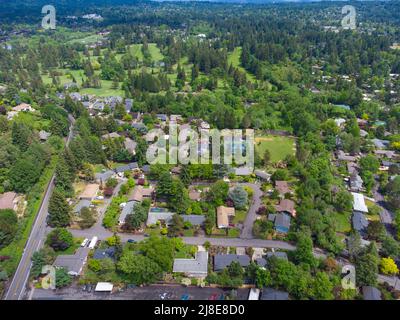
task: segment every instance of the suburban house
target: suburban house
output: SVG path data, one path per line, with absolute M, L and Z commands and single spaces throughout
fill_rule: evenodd
M 154 191 L 153 187 L 145 188 L 142 186 L 139 185 L 134 188 L 128 199 L 128 201 L 132 201 L 141 202 L 144 200 L 142 199 L 151 199 Z
M 205 221 L 205 216 L 203 215 L 181 215 L 182 218 L 184 222 L 191 222 L 189 223 L 193 226 L 202 226 Z
M 290 228 L 290 219 L 291 221 L 290 215 L 283 213 L 279 213 L 277 214 L 269 214 L 268 219 L 269 220 L 273 222 L 274 222 L 274 228 L 277 233 L 286 234 L 287 234 Z
M 368 208 L 365 203 L 364 199 L 364 195 L 357 193 L 352 192 L 353 198 L 353 210 L 356 211 L 363 213 L 368 213 Z
M 171 224 L 172 217 L 175 213 L 167 211 L 168 210 L 160 208 L 156 208 L 152 207 L 154 208 L 150 208 L 146 224 L 148 226 L 155 225 L 158 221 L 163 222 L 167 225 Z
M 337 158 L 339 161 L 354 162 L 358 159 L 354 156 L 349 155 L 344 153 L 342 150 L 338 150 L 337 153 Z
M 217 214 L 217 226 L 219 229 L 224 228 L 229 228 L 229 221 L 230 217 L 235 216 L 235 208 L 231 207 L 220 206 L 216 208 Z
M 82 200 L 88 200 L 92 201 L 96 196 L 99 190 L 99 185 L 97 184 L 87 184 L 85 187 L 84 191 L 80 194 L 79 199 Z
M 126 219 L 127 215 L 132 214 L 134 208 L 137 203 L 138 202 L 132 201 L 128 201 L 124 207 L 123 208 L 118 221 L 120 225 L 124 224 Z
M 358 168 L 356 163 L 354 162 L 347 162 L 346 167 L 347 165 L 347 170 L 350 176 L 351 175 L 355 173 L 358 173 Z
M 233 262 L 239 262 L 239 263 L 242 267 L 246 267 L 250 264 L 250 260 L 249 256 L 245 255 L 229 254 L 218 254 L 214 256 L 214 271 L 220 271 L 227 267 Z
M 363 286 L 362 288 L 362 292 L 364 300 L 382 300 L 381 296 L 381 292 L 375 287 L 369 286 Z
M 157 114 L 156 117 L 157 119 L 163 122 L 166 122 L 168 120 L 168 116 L 165 114 Z
M 134 155 L 136 154 L 136 149 L 137 143 L 133 140 L 129 138 L 126 138 L 124 142 L 125 149 L 130 153 Z
M 389 145 L 390 141 L 386 140 L 383 140 L 375 138 L 371 140 L 373 144 L 374 144 L 377 149 L 384 149 Z
M 10 209 L 15 210 L 17 204 L 16 197 L 17 199 L 17 194 L 13 192 L 7 192 L 3 194 L 0 194 L 0 209 Z
M 101 173 L 96 173 L 95 176 L 95 180 L 99 183 L 107 181 L 108 179 L 112 177 L 115 173 L 113 170 L 109 170 Z
M 369 223 L 368 222 L 363 213 L 357 211 L 353 213 L 352 220 L 353 229 L 360 233 L 360 235 L 364 236 Z
M 73 209 L 73 213 L 78 214 L 80 214 L 81 210 L 86 207 L 87 208 L 89 208 L 91 204 L 91 200 L 87 200 L 83 199 L 77 203 Z
M 260 300 L 289 300 L 289 294 L 286 292 L 278 290 L 271 288 L 263 288 Z
M 363 181 L 361 177 L 355 172 L 350 177 L 349 184 L 350 182 L 350 190 L 354 192 L 359 192 L 364 190 L 363 185 Z
M 175 259 L 173 266 L 173 272 L 180 273 L 184 273 L 186 277 L 201 278 L 206 278 L 208 271 L 208 251 L 198 251 L 194 259 Z
M 135 162 L 134 162 L 116 168 L 113 170 L 117 173 L 124 173 L 125 171 L 129 171 L 134 170 L 139 168 L 137 163 Z
M 291 193 L 291 191 L 287 182 L 288 181 L 281 181 L 277 180 L 279 181 L 275 181 L 275 189 L 278 191 L 279 195 L 283 197 L 285 194 L 290 193 Z
M 394 152 L 396 151 L 390 150 L 375 150 L 374 152 L 376 156 L 381 157 L 381 158 L 384 157 L 389 159 L 393 159 L 394 158 L 396 153 Z
M 294 201 L 293 201 L 289 199 L 283 199 L 281 200 L 280 200 L 279 204 L 275 206 L 276 211 L 280 213 L 286 213 L 294 217 L 296 216 L 295 204 Z
M 88 255 L 90 250 L 90 248 L 83 247 L 77 249 L 74 255 L 58 255 L 54 263 L 54 266 L 60 268 L 64 268 L 68 270 L 68 274 L 74 276 L 79 276 L 82 272 L 84 266 L 87 260 Z

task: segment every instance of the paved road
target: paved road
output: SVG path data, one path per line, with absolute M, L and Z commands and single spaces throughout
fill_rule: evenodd
M 207 241 L 211 243 L 212 245 L 238 247 L 249 247 L 272 248 L 280 249 L 285 250 L 294 250 L 296 247 L 284 241 L 272 240 L 252 239 L 230 238 L 196 237 L 181 237 L 184 242 L 188 244 L 195 245 L 203 245 Z M 88 238 L 89 239 L 93 237 L 93 236 L 97 236 L 99 240 L 104 240 L 113 235 L 112 232 L 104 228 L 101 230 L 97 230 L 96 232 L 91 229 L 81 230 L 70 230 L 74 237 Z M 125 242 L 129 239 L 132 239 L 136 241 L 141 241 L 146 238 L 142 235 L 137 235 L 122 233 L 117 233 L 121 238 L 121 242 Z
M 41 246 L 46 234 L 50 229 L 47 225 L 46 220 L 48 209 L 48 204 L 54 188 L 54 182 L 55 176 L 53 175 L 47 187 L 47 190 L 43 199 L 38 213 L 35 219 L 30 235 L 28 239 L 22 256 L 20 262 L 4 298 L 6 300 L 18 300 L 22 299 L 25 291 L 25 287 L 28 280 L 32 263 L 31 262 L 31 258 L 34 252 L 38 250 Z M 73 136 L 73 125 L 75 120 L 72 116 L 68 116 L 71 123 L 69 134 L 67 138 L 66 145 L 68 146 Z
M 393 225 L 394 216 L 393 212 L 387 209 L 387 204 L 385 200 L 383 195 L 379 192 L 379 181 L 378 177 L 375 177 L 376 182 L 374 187 L 372 191 L 377 205 L 380 207 L 380 220 L 385 226 L 388 233 L 395 237 L 396 235 L 396 231 Z
M 257 211 L 261 205 L 261 198 L 263 194 L 262 190 L 260 189 L 260 185 L 251 183 L 243 183 L 245 184 L 241 184 L 241 185 L 249 187 L 253 190 L 253 198 L 247 215 L 242 228 L 240 236 L 241 239 L 253 239 L 253 226 L 255 221 L 257 217 L 256 211 L 257 213 Z
M 213 296 L 218 298 L 228 296 L 232 290 L 226 290 L 219 288 L 204 287 L 204 288 L 192 286 L 186 287 L 179 285 L 165 285 L 155 284 L 149 286 L 139 287 L 113 292 L 112 294 L 108 293 L 100 293 L 83 291 L 81 286 L 71 287 L 54 291 L 50 290 L 36 289 L 32 299 L 35 300 L 181 300 L 183 295 L 188 295 L 190 300 L 208 300 Z M 237 295 L 235 300 L 247 300 L 249 292 L 249 289 L 243 289 L 236 289 Z

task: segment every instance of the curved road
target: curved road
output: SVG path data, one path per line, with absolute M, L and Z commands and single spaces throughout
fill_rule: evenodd
M 40 249 L 41 246 L 46 234 L 50 229 L 47 225 L 46 220 L 48 212 L 48 206 L 54 187 L 55 176 L 53 175 L 48 185 L 38 213 L 36 216 L 31 232 L 26 244 L 20 261 L 11 283 L 4 297 L 5 300 L 18 300 L 22 299 L 25 291 L 26 284 L 28 280 L 32 264 L 31 259 L 34 252 Z M 69 114 L 69 119 L 71 124 L 68 137 L 67 138 L 66 145 L 68 146 L 73 136 L 73 127 L 76 120 Z

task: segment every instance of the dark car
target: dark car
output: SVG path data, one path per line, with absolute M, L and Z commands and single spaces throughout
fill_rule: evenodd
M 135 243 L 136 241 L 132 239 L 128 239 L 127 242 L 130 243 Z

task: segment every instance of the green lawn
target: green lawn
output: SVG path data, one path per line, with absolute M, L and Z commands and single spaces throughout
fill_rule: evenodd
M 150 43 L 148 46 L 150 54 L 151 54 L 153 62 L 154 61 L 162 61 L 164 58 L 163 54 L 161 53 L 159 48 L 157 47 L 155 43 Z
M 275 136 L 270 135 L 266 136 L 261 136 L 255 137 L 255 148 L 262 158 L 266 150 L 269 150 L 271 157 L 271 162 L 276 162 L 280 160 L 283 160 L 286 156 L 295 154 L 295 142 L 294 138 L 290 137 L 280 136 Z
M 238 223 L 243 223 L 246 218 L 247 214 L 247 211 L 245 210 L 236 210 L 235 215 L 233 219 L 233 223 L 237 224 Z
M 241 66 L 240 58 L 242 50 L 242 48 L 240 47 L 236 47 L 233 52 L 228 54 L 228 65 L 232 64 L 233 66 L 237 68 L 241 71 L 247 74 L 247 79 L 251 81 L 251 82 L 255 82 L 256 80 L 255 76 L 251 74 L 247 71 Z
M 336 224 L 336 231 L 342 233 L 346 233 L 351 231 L 351 215 L 342 213 L 334 213 L 332 215 Z
M 67 42 L 67 43 L 72 44 L 81 43 L 79 44 L 84 44 L 86 45 L 95 43 L 99 41 L 101 41 L 105 38 L 101 35 L 93 34 L 83 37 L 84 38 L 74 39 Z

